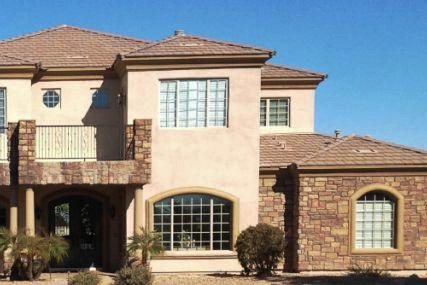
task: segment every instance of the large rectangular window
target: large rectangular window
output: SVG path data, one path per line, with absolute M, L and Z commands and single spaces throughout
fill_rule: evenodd
M 260 104 L 260 126 L 289 126 L 289 98 L 267 98 L 265 99 L 261 99 Z
M 161 81 L 160 96 L 160 127 L 196 127 L 219 126 L 227 126 L 228 80 L 224 79 L 204 79 L 202 80 L 175 80 Z

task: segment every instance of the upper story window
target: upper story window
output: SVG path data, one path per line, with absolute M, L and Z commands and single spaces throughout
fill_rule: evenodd
M 2 88 L 0 88 L 0 132 L 1 134 L 2 130 L 1 128 L 6 126 L 6 89 Z
M 60 89 L 47 89 L 49 90 L 45 90 L 45 92 L 43 95 L 43 102 L 45 106 L 49 108 L 53 108 L 59 105 L 61 100 L 60 93 L 61 93 Z
M 289 108 L 290 102 L 289 98 L 263 98 L 260 102 L 260 126 L 289 126 Z
M 161 81 L 160 96 L 160 127 L 202 127 L 227 126 L 228 86 L 228 80 L 224 79 L 203 79 L 201 80 L 175 80 Z
M 396 206 L 395 199 L 384 192 L 372 191 L 359 198 L 356 202 L 356 207 L 355 228 L 356 232 L 355 241 L 355 249 L 372 249 L 395 248 L 395 225 L 396 221 L 395 216 Z
M 101 109 L 108 108 L 109 104 L 108 95 L 105 91 L 98 89 L 91 89 L 93 90 L 92 97 L 92 102 L 91 106 L 92 108 Z

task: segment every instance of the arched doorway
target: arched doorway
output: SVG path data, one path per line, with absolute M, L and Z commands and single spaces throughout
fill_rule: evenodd
M 52 267 L 67 268 L 86 268 L 92 266 L 102 268 L 102 244 L 103 208 L 102 203 L 95 199 L 87 196 L 75 195 L 69 195 L 51 201 L 48 206 L 48 228 L 50 233 L 55 234 L 64 238 L 69 242 L 70 247 L 68 257 L 60 264 L 52 264 Z

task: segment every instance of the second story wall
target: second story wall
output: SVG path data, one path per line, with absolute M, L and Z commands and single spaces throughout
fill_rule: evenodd
M 286 89 L 278 90 L 268 89 L 261 91 L 261 100 L 265 98 L 265 100 L 282 98 L 286 100 L 288 105 L 287 111 L 285 115 L 287 123 L 283 123 L 282 125 L 275 125 L 267 121 L 266 126 L 260 126 L 261 133 L 288 133 L 292 132 L 299 133 L 309 133 L 314 132 L 315 100 L 315 90 L 311 89 Z M 272 102 L 267 103 L 266 109 L 270 108 L 267 112 L 266 117 L 269 117 L 270 110 L 272 113 L 274 108 Z
M 32 94 L 31 93 L 31 79 L 0 79 L 0 88 L 5 89 L 6 105 L 6 122 L 16 122 L 19 120 L 31 119 Z
M 40 81 L 32 85 L 32 99 L 31 118 L 35 120 L 38 125 L 111 125 L 122 124 L 123 113 L 123 106 L 118 103 L 117 95 L 120 93 L 120 80 L 90 80 L 56 81 Z M 60 103 L 54 107 L 50 108 L 44 104 L 43 97 L 47 90 L 55 90 L 60 96 Z M 98 107 L 93 105 L 92 98 L 97 89 L 106 97 L 99 99 L 105 103 L 101 103 Z
M 211 188 L 227 192 L 239 198 L 241 207 L 240 213 L 242 229 L 249 225 L 257 222 L 259 160 L 259 108 L 260 70 L 256 68 L 236 68 L 232 69 L 207 69 L 163 71 L 136 71 L 128 72 L 127 83 L 128 123 L 137 118 L 153 118 L 152 139 L 152 184 L 144 186 L 144 199 L 163 192 L 173 189 L 198 186 Z M 215 78 L 228 79 L 228 124 L 224 127 L 198 127 L 188 128 L 160 127 L 160 89 L 162 80 L 187 79 L 213 79 Z

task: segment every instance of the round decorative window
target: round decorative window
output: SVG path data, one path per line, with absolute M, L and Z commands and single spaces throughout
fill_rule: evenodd
M 56 90 L 48 90 L 44 93 L 43 98 L 43 102 L 45 106 L 49 108 L 53 108 L 57 106 L 59 104 L 60 100 L 60 96 Z

